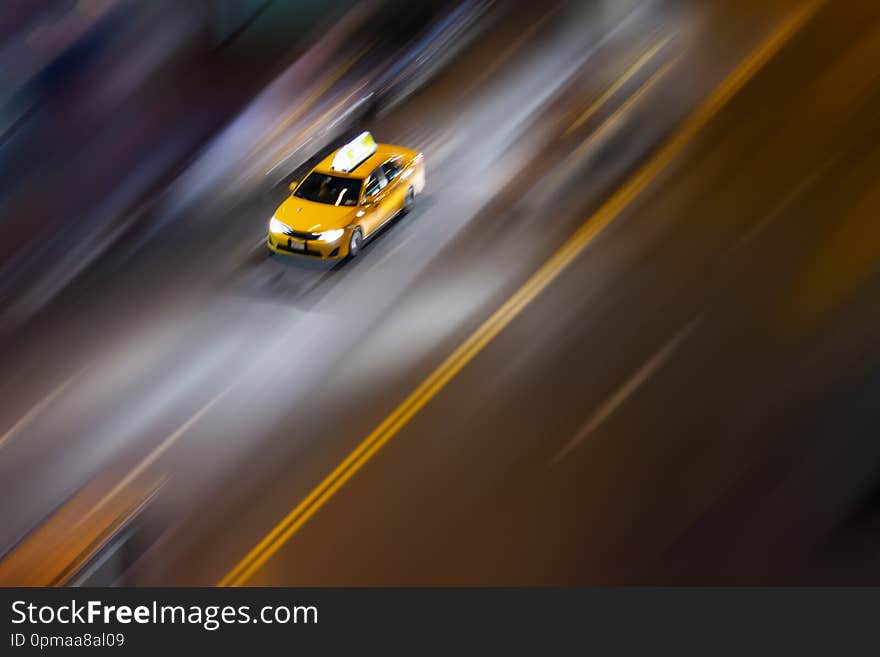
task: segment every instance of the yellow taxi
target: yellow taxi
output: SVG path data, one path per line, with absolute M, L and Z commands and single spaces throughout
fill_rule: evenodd
M 384 225 L 396 216 L 411 210 L 416 196 L 423 191 L 425 184 L 423 153 L 401 147 L 377 143 L 369 132 L 364 132 L 319 163 L 302 181 L 290 185 L 291 195 L 278 207 L 270 221 L 267 244 L 274 253 L 302 255 L 320 259 L 339 259 L 356 256 L 365 242 L 377 234 Z

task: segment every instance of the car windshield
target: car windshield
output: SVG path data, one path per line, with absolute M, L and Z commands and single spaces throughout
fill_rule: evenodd
M 338 206 L 356 206 L 362 181 L 358 179 L 345 178 L 314 172 L 299 185 L 295 192 L 295 196 L 306 200 Z

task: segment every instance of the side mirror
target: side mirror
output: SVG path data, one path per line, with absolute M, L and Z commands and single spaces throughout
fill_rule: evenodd
M 362 206 L 368 207 L 374 204 L 375 200 L 374 196 L 365 196 L 362 202 Z
M 299 183 L 298 181 L 292 181 L 289 185 L 289 189 L 291 192 L 295 191 Z

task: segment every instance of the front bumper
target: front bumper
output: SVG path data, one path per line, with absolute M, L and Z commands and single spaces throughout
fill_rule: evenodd
M 346 231 L 343 236 L 333 242 L 326 242 L 318 240 L 305 241 L 279 233 L 270 232 L 267 237 L 267 245 L 271 251 L 284 255 L 297 255 L 319 259 L 331 260 L 344 258 L 347 254 L 348 232 Z

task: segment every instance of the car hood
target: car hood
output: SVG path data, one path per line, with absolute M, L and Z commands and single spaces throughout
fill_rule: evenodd
M 291 196 L 278 207 L 275 213 L 277 219 L 296 231 L 315 233 L 349 226 L 358 208 L 349 206 L 336 206 L 308 201 L 304 199 Z

